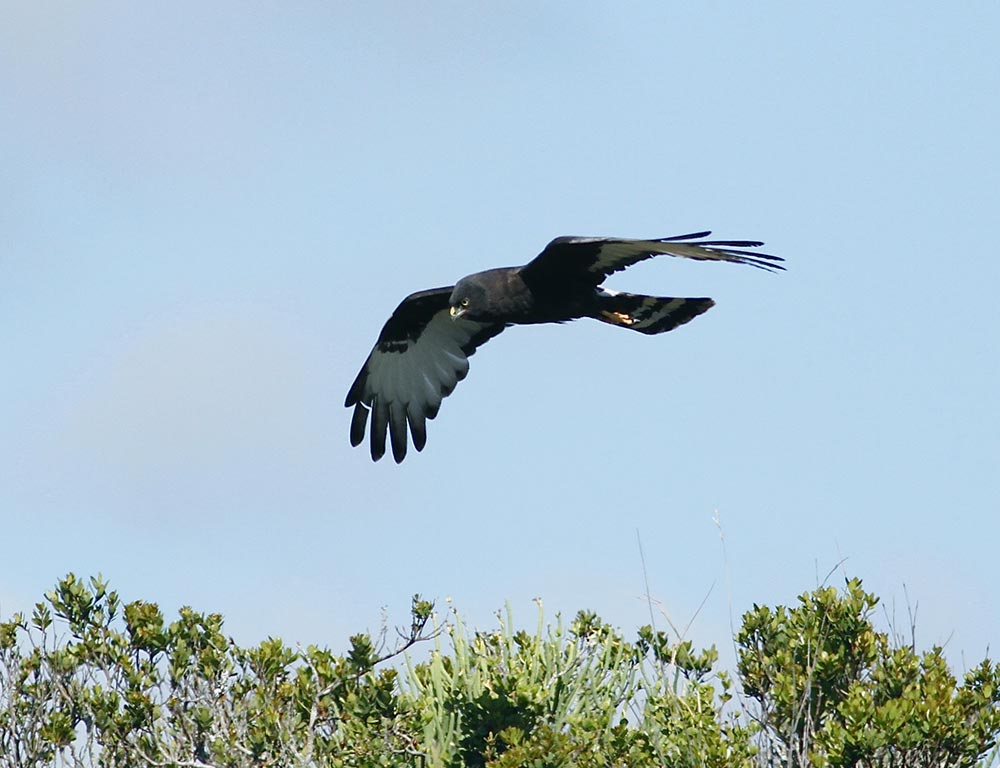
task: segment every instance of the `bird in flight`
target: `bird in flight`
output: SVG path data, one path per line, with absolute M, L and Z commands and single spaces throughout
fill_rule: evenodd
M 605 278 L 640 261 L 658 255 L 743 264 L 767 270 L 782 270 L 782 258 L 748 250 L 764 244 L 757 241 L 705 239 L 712 233 L 708 231 L 650 240 L 601 237 L 559 237 L 551 241 L 538 256 L 524 266 L 486 270 L 464 277 L 456 285 L 421 291 L 407 296 L 392 313 L 346 397 L 345 407 L 354 407 L 350 431 L 351 446 L 358 446 L 364 439 L 370 416 L 370 455 L 375 462 L 385 454 L 387 431 L 394 459 L 398 464 L 406 457 L 409 433 L 418 452 L 426 445 L 426 420 L 435 418 L 442 401 L 469 372 L 469 358 L 478 347 L 512 325 L 559 323 L 585 317 L 650 335 L 669 331 L 710 309 L 713 299 L 656 297 L 612 291 L 601 287 Z

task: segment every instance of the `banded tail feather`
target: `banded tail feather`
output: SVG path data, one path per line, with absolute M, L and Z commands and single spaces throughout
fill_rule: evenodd
M 651 335 L 667 332 L 689 321 L 706 311 L 715 304 L 711 298 L 684 298 L 658 297 L 610 291 L 605 289 L 599 294 L 598 311 L 592 316 L 597 320 Z

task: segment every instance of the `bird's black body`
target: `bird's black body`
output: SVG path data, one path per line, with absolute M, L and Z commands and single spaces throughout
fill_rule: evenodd
M 479 309 L 475 313 L 471 310 L 465 313 L 468 319 L 506 323 L 520 323 L 529 318 L 533 318 L 538 308 L 538 298 L 527 286 L 519 273 L 519 268 L 497 268 L 473 274 L 461 279 L 454 288 L 450 297 L 450 304 L 457 307 L 464 297 L 470 298 L 471 306 Z
M 407 428 L 418 451 L 426 443 L 426 419 L 435 418 L 441 402 L 468 373 L 468 359 L 476 348 L 511 325 L 566 322 L 584 316 L 651 335 L 667 332 L 709 309 L 715 303 L 709 298 L 667 298 L 612 292 L 600 287 L 606 276 L 657 254 L 746 264 L 764 269 L 781 269 L 780 258 L 745 250 L 762 244 L 756 241 L 704 241 L 709 232 L 652 240 L 562 237 L 554 239 L 534 260 L 523 266 L 488 270 L 464 277 L 454 286 L 417 292 L 404 299 L 383 327 L 376 344 L 347 395 L 345 406 L 354 407 L 350 442 L 356 446 L 363 440 L 371 411 L 371 457 L 377 461 L 385 452 L 387 431 L 395 460 L 400 463 L 407 453 Z
M 587 281 L 568 281 L 561 285 L 547 278 L 535 279 L 529 274 L 525 276 L 524 267 L 513 267 L 488 270 L 465 277 L 457 283 L 451 297 L 451 305 L 457 305 L 465 295 L 471 299 L 471 309 L 464 314 L 470 319 L 519 324 L 535 324 L 567 321 L 585 316 L 597 309 L 598 303 L 594 287 Z

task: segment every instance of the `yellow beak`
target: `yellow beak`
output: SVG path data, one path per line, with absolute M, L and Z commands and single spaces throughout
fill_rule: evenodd
M 460 317 L 465 311 L 464 309 L 454 306 L 450 306 L 450 315 L 452 319 L 456 319 Z

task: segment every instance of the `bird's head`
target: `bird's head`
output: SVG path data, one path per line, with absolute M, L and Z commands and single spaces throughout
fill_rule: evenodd
M 460 279 L 455 286 L 449 300 L 450 306 L 450 314 L 453 320 L 463 317 L 470 320 L 475 320 L 480 318 L 486 310 L 486 289 L 471 276 Z

